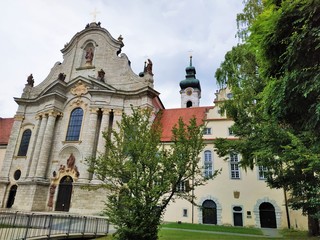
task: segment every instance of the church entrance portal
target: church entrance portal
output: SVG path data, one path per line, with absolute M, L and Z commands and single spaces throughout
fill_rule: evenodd
M 14 203 L 17 190 L 17 185 L 12 185 L 14 186 L 11 186 L 8 199 L 7 203 L 6 208 L 11 208 Z
M 205 200 L 202 205 L 202 220 L 203 224 L 217 224 L 217 209 L 216 204 L 214 201 L 210 200 Z
M 276 219 L 275 210 L 274 206 L 270 203 L 266 202 L 264 202 L 259 206 L 260 224 L 262 228 L 277 228 L 276 223 Z
M 59 186 L 56 204 L 55 209 L 57 211 L 69 211 L 71 198 L 72 190 L 72 183 L 73 181 L 71 177 L 69 176 L 64 176 L 60 181 Z

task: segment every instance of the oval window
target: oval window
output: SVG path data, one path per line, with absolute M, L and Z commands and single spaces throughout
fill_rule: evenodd
M 21 171 L 20 170 L 16 170 L 14 173 L 14 178 L 15 180 L 19 180 L 21 176 Z
M 242 207 L 238 206 L 234 206 L 236 207 L 233 207 L 233 210 L 238 212 L 241 211 L 242 211 Z

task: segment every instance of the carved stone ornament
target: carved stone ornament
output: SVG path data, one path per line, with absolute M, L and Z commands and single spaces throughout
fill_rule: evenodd
M 82 101 L 80 97 L 78 98 L 72 102 L 71 102 L 70 106 L 72 107 L 76 107 L 83 106 L 83 107 L 87 106 L 86 102 L 85 104 L 83 100 Z
M 113 110 L 114 114 L 114 115 L 119 116 L 121 116 L 123 111 L 122 109 L 115 109 Z
M 61 178 L 67 175 L 71 176 L 74 180 L 77 180 L 80 175 L 80 173 L 77 166 L 75 164 L 76 160 L 75 156 L 71 153 L 65 164 L 60 164 L 59 169 L 54 173 L 52 178 L 51 185 L 58 185 Z
M 86 95 L 84 94 L 88 93 L 88 87 L 81 81 L 80 81 L 75 85 L 76 86 L 72 88 L 70 92 L 74 95 L 77 96 Z

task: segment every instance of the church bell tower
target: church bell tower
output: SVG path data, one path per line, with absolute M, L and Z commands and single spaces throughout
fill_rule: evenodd
M 185 79 L 180 82 L 180 86 L 181 90 L 180 89 L 181 101 L 181 108 L 198 107 L 199 107 L 201 95 L 201 89 L 200 82 L 199 80 L 195 78 L 196 73 L 196 69 L 192 65 L 192 56 L 190 56 L 190 64 L 186 69 L 186 79 Z

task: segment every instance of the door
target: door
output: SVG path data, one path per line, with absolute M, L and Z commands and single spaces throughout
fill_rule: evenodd
M 216 204 L 214 201 L 210 200 L 205 200 L 202 205 L 202 208 L 203 224 L 217 224 L 217 213 Z
M 7 202 L 6 208 L 11 208 L 14 203 L 17 190 L 17 185 L 12 185 L 14 186 L 11 186 Z
M 276 221 L 275 209 L 274 207 L 271 203 L 265 202 L 259 206 L 260 223 L 262 228 L 277 228 Z
M 233 214 L 234 226 L 243 226 L 243 222 L 242 207 L 240 206 L 234 206 L 233 209 Z
M 72 189 L 72 183 L 73 181 L 71 177 L 69 176 L 65 176 L 60 180 L 59 187 L 56 204 L 55 209 L 57 211 L 69 211 L 71 199 Z
M 234 212 L 233 214 L 234 222 L 234 226 L 243 226 L 243 222 L 242 213 Z

